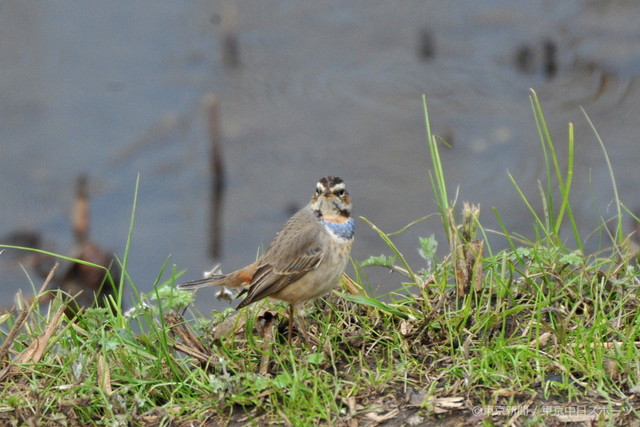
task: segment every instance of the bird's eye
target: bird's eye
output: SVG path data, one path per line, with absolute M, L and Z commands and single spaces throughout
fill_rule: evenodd
M 339 197 L 343 197 L 345 194 L 345 189 L 338 189 L 336 193 Z

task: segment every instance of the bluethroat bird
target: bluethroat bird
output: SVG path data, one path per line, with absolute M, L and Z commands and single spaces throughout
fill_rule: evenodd
M 344 271 L 349 258 L 355 230 L 355 223 L 351 216 L 352 202 L 343 180 L 338 177 L 328 176 L 319 180 L 310 202 L 291 217 L 285 224 L 263 254 L 253 263 L 232 273 L 214 276 L 177 285 L 178 289 L 191 290 L 209 286 L 224 286 L 243 289 L 238 296 L 246 296 L 236 309 L 244 307 L 266 297 L 274 298 L 289 303 L 289 333 L 288 338 L 290 343 L 295 313 L 302 309 L 303 304 L 324 295 L 337 285 Z M 300 320 L 300 328 L 306 342 L 310 343 L 305 327 Z

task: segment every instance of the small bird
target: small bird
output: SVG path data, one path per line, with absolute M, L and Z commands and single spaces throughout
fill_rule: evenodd
M 308 204 L 293 215 L 284 225 L 262 255 L 253 263 L 232 273 L 214 276 L 181 284 L 176 288 L 186 290 L 192 290 L 208 286 L 224 286 L 243 289 L 239 296 L 246 295 L 243 301 L 238 305 L 237 310 L 266 297 L 274 298 L 289 303 L 289 333 L 288 338 L 290 343 L 294 319 L 294 312 L 298 312 L 304 303 L 324 295 L 336 286 L 344 271 L 349 258 L 355 231 L 355 222 L 351 216 L 352 202 L 343 180 L 339 177 L 327 176 L 318 181 L 315 192 Z M 300 328 L 306 342 L 310 343 L 305 327 L 300 320 Z

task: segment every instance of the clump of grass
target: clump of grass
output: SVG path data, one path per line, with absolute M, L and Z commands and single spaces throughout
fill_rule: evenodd
M 316 303 L 309 312 L 309 331 L 317 344 L 311 349 L 298 339 L 288 346 L 284 311 L 273 305 L 260 304 L 238 314 L 229 309 L 210 318 L 194 311 L 182 315 L 194 295 L 175 290 L 176 268 L 164 279 L 169 260 L 160 269 L 153 291 L 145 296 L 129 283 L 135 294 L 134 307 L 129 311 L 89 308 L 72 323 L 60 316 L 63 300 L 57 299 L 43 312 L 33 305 L 0 315 L 5 354 L 0 367 L 0 421 L 4 424 L 185 424 L 193 422 L 216 424 L 260 424 L 274 422 L 290 425 L 328 424 L 332 425 L 398 423 L 417 425 L 430 421 L 504 423 L 566 422 L 621 423 L 638 416 L 636 395 L 640 390 L 640 332 L 638 271 L 619 228 L 612 236 L 611 251 L 586 255 L 569 200 L 573 171 L 573 132 L 569 139 L 569 158 L 564 170 L 560 165 L 537 98 L 532 94 L 531 101 L 547 164 L 547 183 L 539 188 L 545 208 L 541 215 L 531 209 L 536 235 L 533 241 L 501 229 L 511 247 L 493 254 L 486 238 L 487 232 L 478 221 L 477 208 L 469 206 L 459 220 L 455 204 L 449 198 L 436 138 L 432 135 L 425 106 L 428 145 L 432 160 L 432 182 L 451 255 L 437 259 L 435 238 L 416 238 L 425 265 L 411 266 L 393 242 L 393 233 L 386 233 L 365 219 L 387 244 L 390 253 L 355 264 L 355 280 L 345 277 L 343 289 Z M 399 291 L 377 297 L 362 286 L 363 268 L 375 265 L 390 269 L 402 284 Z M 567 247 L 561 234 L 564 222 L 570 222 L 575 248 Z M 120 290 L 127 280 L 128 248 L 123 259 Z M 514 185 L 527 207 L 532 205 L 514 180 Z M 616 223 L 621 225 L 624 206 L 616 199 L 619 209 Z

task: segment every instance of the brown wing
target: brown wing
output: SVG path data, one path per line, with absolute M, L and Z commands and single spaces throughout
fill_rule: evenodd
M 320 263 L 324 254 L 324 247 L 320 238 L 321 229 L 315 216 L 310 209 L 304 208 L 293 216 L 285 225 L 263 255 L 258 261 L 258 267 L 247 292 L 247 297 L 237 306 L 240 308 L 273 294 L 299 279 L 308 272 L 316 268 Z

